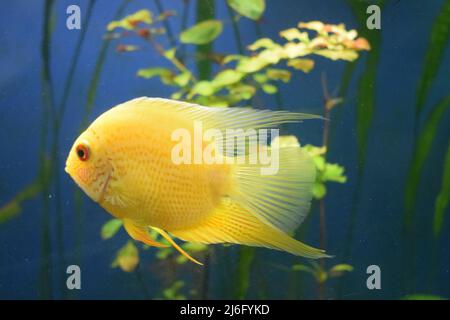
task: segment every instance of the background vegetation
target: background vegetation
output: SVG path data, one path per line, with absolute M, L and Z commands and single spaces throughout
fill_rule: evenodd
M 317 59 L 346 62 L 336 96 L 328 91 L 327 70 L 322 70 L 322 81 L 316 87 L 324 95 L 321 108 L 324 118 L 321 145 L 304 145 L 314 159 L 319 174 L 313 191 L 315 199 L 309 217 L 294 235 L 301 239 L 309 233 L 319 234 L 320 248 L 327 248 L 327 217 L 333 213 L 334 204 L 327 201 L 331 183 L 354 193 L 347 221 L 341 221 L 346 234 L 336 258 L 317 262 L 296 258 L 281 262 L 264 261 L 259 249 L 241 246 L 207 246 L 185 242 L 182 248 L 206 262 L 204 269 L 189 263 L 172 248 L 152 249 L 127 239 L 111 259 L 111 265 L 134 277 L 145 298 L 177 299 L 204 298 L 345 298 L 347 274 L 360 267 L 351 262 L 355 240 L 354 235 L 359 217 L 365 213 L 360 207 L 366 169 L 369 136 L 377 134 L 371 125 L 377 110 L 376 92 L 382 40 L 380 31 L 366 29 L 366 2 L 353 0 L 343 1 L 351 10 L 358 25 L 358 30 L 347 29 L 345 25 L 314 21 L 302 21 L 288 29 L 280 30 L 277 37 L 266 37 L 262 29 L 266 6 L 265 0 L 226 0 L 226 12 L 219 12 L 214 0 L 184 0 L 182 12 L 174 12 L 164 1 L 154 0 L 150 7 L 131 12 L 127 8 L 132 1 L 124 0 L 117 8 L 112 21 L 106 26 L 100 50 L 93 59 L 92 73 L 86 82 L 87 90 L 81 113 L 79 131 L 83 130 L 92 118 L 102 73 L 107 65 L 106 57 L 114 47 L 117 55 L 133 55 L 137 50 L 160 56 L 160 65 L 143 66 L 135 71 L 136 76 L 153 81 L 161 81 L 169 90 L 172 98 L 215 107 L 250 107 L 272 95 L 278 110 L 285 109 L 280 87 L 289 86 L 293 77 L 306 77 L 315 68 Z M 404 213 L 396 217 L 403 225 L 401 262 L 404 270 L 400 298 L 411 299 L 432 298 L 441 265 L 440 253 L 448 242 L 448 235 L 443 234 L 444 224 L 448 222 L 448 205 L 450 193 L 450 139 L 443 160 L 433 168 L 441 178 L 441 186 L 434 203 L 427 206 L 433 213 L 426 216 L 434 242 L 426 257 L 431 262 L 426 271 L 427 287 L 417 286 L 417 279 L 425 277 L 417 269 L 421 233 L 416 203 L 422 192 L 424 171 L 440 128 L 444 127 L 450 101 L 450 96 L 445 94 L 435 100 L 430 93 L 444 58 L 449 36 L 450 1 L 445 0 L 432 26 L 421 74 L 417 80 L 416 105 L 410 108 L 415 117 L 410 129 L 413 143 L 404 188 Z M 63 167 L 65 156 L 60 147 L 62 123 L 67 110 L 69 94 L 74 90 L 74 75 L 92 18 L 92 11 L 102 9 L 100 2 L 93 0 L 87 1 L 83 22 L 61 91 L 57 95 L 52 73 L 52 38 L 55 1 L 45 0 L 41 47 L 42 117 L 38 174 L 12 198 L 0 205 L 0 223 L 5 223 L 20 214 L 25 201 L 41 196 L 40 255 L 38 294 L 40 298 L 70 298 L 65 287 L 67 257 L 64 241 L 63 201 L 60 171 L 53 168 Z M 332 152 L 342 141 L 335 140 L 336 124 L 349 111 L 355 115 L 356 146 L 358 165 L 353 188 L 349 189 L 344 167 L 335 161 L 338 151 Z M 85 199 L 80 190 L 74 189 L 72 202 L 75 208 L 75 254 L 69 260 L 82 264 L 84 234 L 83 229 L 88 222 Z M 282 273 L 286 280 L 287 294 L 272 294 L 268 288 L 272 275 L 267 273 L 269 269 Z M 141 258 L 145 255 L 155 255 L 158 261 L 149 263 L 159 279 L 158 290 L 150 289 L 145 278 L 146 262 Z M 215 45 L 223 31 L 232 30 L 235 42 L 229 52 L 216 52 Z M 121 228 L 121 221 L 113 219 L 106 222 L 99 232 L 103 240 L 113 239 Z M 256 37 L 249 44 L 243 41 L 241 31 L 243 21 L 252 23 Z M 348 87 L 355 78 L 357 82 L 356 109 L 350 110 L 347 101 Z M 195 7 L 195 24 L 189 23 L 189 10 Z M 304 290 L 315 287 L 314 296 Z M 389 1 L 376 1 L 383 8 Z M 289 133 L 289 127 L 283 127 L 283 132 Z M 212 270 L 218 264 L 223 266 L 218 270 Z

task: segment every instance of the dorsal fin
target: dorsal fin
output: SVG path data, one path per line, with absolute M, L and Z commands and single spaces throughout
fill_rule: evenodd
M 275 128 L 282 124 L 297 122 L 308 119 L 324 119 L 320 116 L 311 114 L 283 111 L 262 110 L 249 108 L 233 107 L 228 108 L 208 107 L 196 104 L 169 99 L 159 98 L 139 97 L 126 102 L 117 107 L 138 107 L 143 106 L 147 107 L 162 108 L 176 112 L 187 118 L 198 121 L 203 121 L 205 128 L 213 128 L 221 130 L 230 129 L 244 129 Z

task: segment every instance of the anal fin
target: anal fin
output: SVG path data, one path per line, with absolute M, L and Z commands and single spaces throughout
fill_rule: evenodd
M 282 231 L 259 220 L 259 219 L 242 207 L 228 198 L 224 198 L 221 205 L 212 213 L 210 218 L 198 225 L 188 229 L 178 230 L 170 230 L 171 234 L 185 241 L 195 242 L 208 244 L 219 243 L 229 243 L 270 248 L 288 252 L 292 254 L 314 259 L 320 258 L 329 257 L 323 250 L 317 249 L 298 241 Z
M 132 238 L 135 240 L 142 242 L 147 245 L 155 247 L 168 247 L 168 245 L 153 240 L 147 230 L 147 227 L 138 226 L 131 222 L 131 221 L 124 219 L 123 222 L 124 227 L 127 232 L 130 236 Z

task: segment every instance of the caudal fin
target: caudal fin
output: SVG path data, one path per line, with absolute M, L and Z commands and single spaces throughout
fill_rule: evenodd
M 278 169 L 275 174 L 263 174 L 261 169 L 268 166 L 246 163 L 236 165 L 233 174 L 233 188 L 230 197 L 263 222 L 289 234 L 296 229 L 308 214 L 312 197 L 312 188 L 315 181 L 316 171 L 313 161 L 306 151 L 302 150 L 295 136 L 283 136 L 275 138 L 270 148 L 272 159 L 276 159 L 276 152 L 278 156 Z

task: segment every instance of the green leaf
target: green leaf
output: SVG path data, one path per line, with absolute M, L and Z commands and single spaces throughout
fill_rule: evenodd
M 307 32 L 301 32 L 296 28 L 290 28 L 280 32 L 280 36 L 284 38 L 289 41 L 296 40 L 298 40 L 302 42 L 309 42 L 309 37 Z
M 184 264 L 189 261 L 188 260 L 185 256 L 181 255 L 178 255 L 175 259 L 175 261 L 176 263 L 182 265 L 180 264 Z
M 444 220 L 444 216 L 448 206 L 450 197 L 450 142 L 448 145 L 446 156 L 444 162 L 444 166 L 442 178 L 442 182 L 441 189 L 436 199 L 435 204 L 435 209 L 433 223 L 433 233 L 435 237 L 439 237 L 441 234 Z
M 315 278 L 318 283 L 325 283 L 327 281 L 328 277 L 328 276 L 327 272 L 322 269 L 318 269 L 317 271 L 316 269 L 315 275 L 314 273 Z
M 201 243 L 187 242 L 182 245 L 182 247 L 183 249 L 191 253 L 195 253 L 204 251 L 209 247 L 206 245 Z
M 236 85 L 231 88 L 230 89 L 230 93 L 232 97 L 233 98 L 239 100 L 248 100 L 252 98 L 255 95 L 256 91 L 255 87 L 245 84 L 238 84 L 240 85 Z
M 324 157 L 322 156 L 316 156 L 312 158 L 314 159 L 313 160 L 318 171 L 324 171 L 325 170 L 326 162 Z
M 243 73 L 235 70 L 229 69 L 222 71 L 216 75 L 212 82 L 213 85 L 217 88 L 224 87 L 230 85 L 231 85 L 240 81 L 244 75 Z
M 148 79 L 155 77 L 155 76 L 168 75 L 172 73 L 169 69 L 161 68 L 150 68 L 146 69 L 139 69 L 136 76 Z
M 253 20 L 257 20 L 260 19 L 265 9 L 265 0 L 227 0 L 228 4 L 238 13 L 243 16 L 244 16 Z
M 225 57 L 223 60 L 223 63 L 226 64 L 233 61 L 238 61 L 242 59 L 242 58 L 246 58 L 246 56 L 237 54 L 235 54 L 226 56 Z
M 129 15 L 122 19 L 117 21 L 113 21 L 108 24 L 107 29 L 109 31 L 111 31 L 117 28 L 123 28 L 129 30 L 133 30 L 136 26 L 139 23 L 143 23 L 150 24 L 153 22 L 152 17 L 152 13 L 148 10 L 140 10 L 130 15 Z
M 259 54 L 258 56 L 253 57 L 249 57 L 240 59 L 237 66 L 237 70 L 242 72 L 249 73 L 257 72 L 269 64 L 270 63 L 265 60 L 260 58 Z
M 133 241 L 129 240 L 117 253 L 116 257 L 111 266 L 114 268 L 119 267 L 126 272 L 130 272 L 134 271 L 137 266 L 139 262 L 139 252 L 137 248 L 134 244 Z
M 210 42 L 217 38 L 221 34 L 223 27 L 222 21 L 216 20 L 207 20 L 201 22 L 186 30 L 181 33 L 180 37 L 181 43 L 194 44 L 205 44 Z
M 215 91 L 215 86 L 210 81 L 202 80 L 204 81 L 199 81 L 193 88 L 191 92 L 192 95 L 198 94 L 204 96 L 208 96 L 212 95 Z
M 297 43 L 289 42 L 291 43 L 286 43 L 283 48 L 283 53 L 286 57 L 291 59 L 308 55 L 313 53 L 314 51 L 306 45 L 303 43 Z
M 268 38 L 263 38 L 256 40 L 254 43 L 248 46 L 248 49 L 252 51 L 255 51 L 261 48 L 270 49 L 275 47 L 279 45 L 272 41 L 272 39 Z
M 291 72 L 281 69 L 270 68 L 266 70 L 266 74 L 269 79 L 277 81 L 278 80 L 280 80 L 286 83 L 287 83 L 290 81 L 291 77 Z
M 292 271 L 297 271 L 306 272 L 311 274 L 315 274 L 316 271 L 312 268 L 306 265 L 301 264 L 297 264 L 292 266 Z
M 200 105 L 208 106 L 213 107 L 228 107 L 230 104 L 230 97 L 226 96 L 222 97 L 218 96 L 211 95 L 213 96 L 197 96 L 194 100 L 194 102 Z
M 119 52 L 131 52 L 139 50 L 139 47 L 134 45 L 130 45 L 120 44 L 116 47 L 116 51 Z
M 169 60 L 173 60 L 175 57 L 176 52 L 176 48 L 172 48 L 164 52 L 164 57 L 168 59 Z
M 314 52 L 315 54 L 323 56 L 328 58 L 332 60 L 340 60 L 353 61 L 357 59 L 359 55 L 358 54 L 355 50 L 345 50 L 347 49 L 340 50 L 336 50 L 322 49 L 324 50 L 319 50 Z
M 306 150 L 313 158 L 317 158 L 317 157 L 325 154 L 327 150 L 326 146 L 318 147 L 309 144 L 302 147 L 302 149 Z
M 257 83 L 262 84 L 268 81 L 268 78 L 266 74 L 264 73 L 257 73 L 253 75 L 253 78 Z
M 159 260 L 163 260 L 169 257 L 169 255 L 173 253 L 173 250 L 170 248 L 161 248 L 157 251 L 156 256 Z
M 184 92 L 180 91 L 176 92 L 175 92 L 171 94 L 171 99 L 178 100 L 180 100 L 183 96 Z
M 319 200 L 325 197 L 326 193 L 326 187 L 324 183 L 319 182 L 315 182 L 312 189 L 312 192 L 315 199 L 319 199 Z
M 345 183 L 347 179 L 345 175 L 344 174 L 344 168 L 338 164 L 334 164 L 326 163 L 324 172 L 323 173 L 322 177 L 322 181 L 331 181 L 341 183 Z
M 123 224 L 121 220 L 119 219 L 112 219 L 108 221 L 102 226 L 101 232 L 101 236 L 104 240 L 112 238 L 118 231 L 122 225 Z
M 418 85 L 417 94 L 416 113 L 419 114 L 422 110 L 432 83 L 438 72 L 443 59 L 446 48 L 448 44 L 450 29 L 450 0 L 446 0 L 443 5 L 434 21 L 430 35 L 429 43 L 427 47 L 428 48 L 424 60 L 422 74 Z
M 296 59 L 292 59 L 288 60 L 287 65 L 297 70 L 300 70 L 306 73 L 310 72 L 313 69 L 314 65 L 314 60 L 310 59 L 302 59 L 298 58 Z
M 137 73 L 137 76 L 147 79 L 149 79 L 156 76 L 164 77 L 168 77 L 173 75 L 173 74 L 170 70 L 165 68 L 155 67 L 156 68 L 139 69 Z
M 354 270 L 353 266 L 352 266 L 348 264 L 338 264 L 329 269 L 328 273 L 330 277 L 337 277 L 341 276 L 344 272 L 351 272 Z
M 346 271 L 350 272 L 354 270 L 353 266 L 352 266 L 348 264 L 338 264 L 334 266 L 330 269 L 330 271 L 335 272 L 339 272 Z
M 163 291 L 163 294 L 164 298 L 171 300 L 185 300 L 186 298 L 185 296 L 179 293 L 179 292 L 185 285 L 184 281 L 178 280 L 177 280 L 168 288 Z
M 413 222 L 414 208 L 423 167 L 427 159 L 431 149 L 438 126 L 444 114 L 450 105 L 450 95 L 440 101 L 433 109 L 426 120 L 423 128 L 418 138 L 409 169 L 406 182 L 405 193 L 405 209 L 404 220 L 406 228 L 410 228 Z
M 186 86 L 189 82 L 192 76 L 192 74 L 188 71 L 181 73 L 175 77 L 174 77 L 173 81 L 179 86 L 182 87 Z
M 262 88 L 265 93 L 270 94 L 274 94 L 278 91 L 277 87 L 271 84 L 267 83 L 266 83 L 262 85 Z
M 138 76 L 143 78 L 148 79 L 158 76 L 163 83 L 167 85 L 173 85 L 174 83 L 174 76 L 173 72 L 168 69 L 164 68 L 154 67 L 156 68 L 152 68 L 142 69 L 138 70 L 137 75 Z
M 43 185 L 39 179 L 38 179 L 24 188 L 18 193 L 8 202 L 0 207 L 0 224 L 1 224 L 11 219 L 19 214 L 22 210 L 21 205 L 22 203 L 35 197 L 42 189 Z

